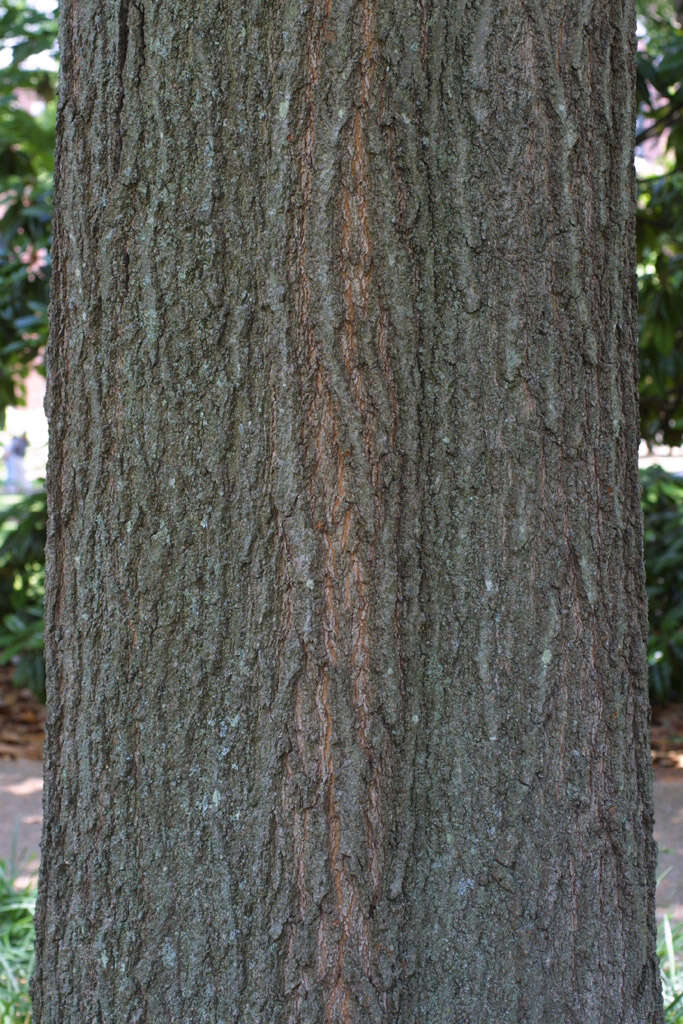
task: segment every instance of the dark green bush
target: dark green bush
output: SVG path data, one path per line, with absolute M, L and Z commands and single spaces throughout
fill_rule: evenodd
M 14 666 L 13 682 L 18 686 L 27 686 L 42 700 L 44 696 L 43 623 L 44 575 L 44 552 L 46 528 L 46 494 L 42 491 L 19 499 L 0 510 L 0 665 L 12 662 Z
M 668 473 L 658 466 L 641 471 L 642 503 L 644 519 L 645 557 L 650 624 L 649 629 L 648 652 L 650 691 L 653 700 L 660 702 L 675 696 L 683 697 L 683 480 Z
M 0 49 L 9 60 L 0 70 L 0 425 L 4 427 L 6 407 L 23 403 L 25 378 L 32 366 L 40 367 L 40 358 L 47 336 L 47 309 L 49 282 L 53 160 L 56 108 L 56 76 L 54 71 L 26 67 L 27 59 L 53 47 L 57 28 L 55 15 L 38 12 L 24 0 L 5 0 L 0 5 Z M 34 98 L 37 109 L 30 112 L 17 101 L 17 89 Z

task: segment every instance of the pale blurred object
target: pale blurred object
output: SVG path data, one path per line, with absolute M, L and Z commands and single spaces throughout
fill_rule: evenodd
M 3 458 L 6 464 L 6 476 L 5 489 L 9 492 L 26 492 L 28 485 L 24 459 L 29 445 L 27 436 L 24 432 L 22 435 L 12 437 L 3 454 Z
M 26 433 L 19 436 L 12 437 L 3 454 L 7 472 L 5 486 L 5 490 L 11 493 L 26 492 L 28 488 L 24 459 L 28 448 L 28 441 Z
M 37 369 L 32 369 L 25 381 L 25 405 L 7 407 L 5 429 L 0 432 L 0 449 L 6 449 L 14 436 L 19 436 L 25 433 L 31 441 L 25 457 L 25 474 L 31 489 L 41 486 L 39 481 L 45 477 L 47 456 L 48 427 L 43 408 L 45 389 L 45 376 Z

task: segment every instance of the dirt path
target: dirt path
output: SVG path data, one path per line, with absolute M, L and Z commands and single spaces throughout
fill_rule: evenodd
M 42 767 L 40 762 L 35 760 L 0 760 L 0 859 L 8 863 L 12 861 L 21 865 L 20 883 L 27 882 L 37 873 L 42 815 Z
M 655 782 L 655 826 L 654 833 L 659 849 L 658 868 L 657 907 L 658 917 L 665 913 L 674 919 L 683 921 L 683 771 L 658 777 Z

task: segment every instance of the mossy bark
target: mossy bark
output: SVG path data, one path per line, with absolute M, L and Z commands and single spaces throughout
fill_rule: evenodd
M 148 0 L 66 0 L 60 5 L 62 52 L 49 405 L 51 431 L 48 624 L 49 732 L 34 1001 L 36 1024 L 647 1024 L 662 1021 L 654 946 L 652 810 L 638 479 L 633 221 L 634 11 L 630 1 L 256 0 L 158 4 Z

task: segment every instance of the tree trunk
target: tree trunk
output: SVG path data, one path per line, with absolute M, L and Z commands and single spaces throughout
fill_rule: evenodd
M 48 624 L 49 738 L 34 1000 L 36 1024 L 646 1024 L 662 1021 L 654 938 L 654 870 L 637 443 L 636 348 L 633 233 L 634 12 L 630 0 L 378 2 L 374 0 L 206 0 L 188 5 L 136 0 L 68 0 L 60 5 L 62 65 L 49 400 L 51 430 Z

